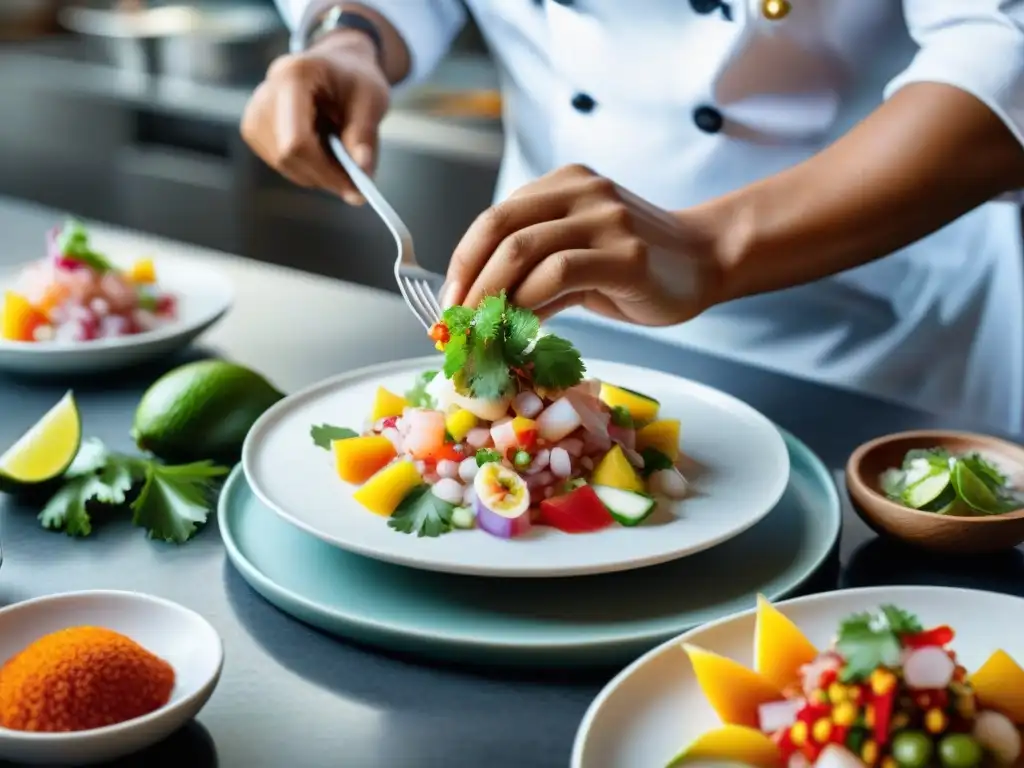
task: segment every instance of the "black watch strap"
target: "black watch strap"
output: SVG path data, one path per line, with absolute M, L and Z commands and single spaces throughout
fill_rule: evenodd
M 307 48 L 324 36 L 332 32 L 340 30 L 354 30 L 364 33 L 371 41 L 376 49 L 378 60 L 383 64 L 383 42 L 381 33 L 377 25 L 367 17 L 357 13 L 343 10 L 341 6 L 334 6 L 322 15 L 318 23 L 314 25 L 307 36 L 305 43 Z

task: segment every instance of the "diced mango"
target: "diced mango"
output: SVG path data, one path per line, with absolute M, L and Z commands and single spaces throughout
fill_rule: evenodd
M 335 458 L 337 475 L 344 481 L 351 483 L 363 483 L 388 464 L 397 454 L 395 447 L 387 437 L 376 435 L 370 435 L 332 441 L 332 448 Z
M 736 725 L 726 725 L 707 732 L 698 737 L 680 752 L 669 764 L 668 768 L 672 768 L 692 762 L 725 762 L 742 764 L 756 768 L 776 768 L 783 763 L 781 752 L 770 737 L 755 729 Z
M 625 408 L 629 413 L 635 424 L 640 425 L 654 421 L 657 418 L 661 403 L 654 399 L 635 391 L 602 382 L 598 398 L 611 408 L 620 407 Z
M 156 282 L 156 275 L 155 266 L 153 260 L 149 258 L 145 258 L 136 261 L 131 267 L 128 273 L 128 278 L 133 282 L 139 284 L 152 284 Z
M 390 516 L 405 497 L 423 482 L 422 477 L 412 461 L 402 460 L 388 465 L 375 474 L 353 494 L 353 498 L 373 513 L 384 516 Z
M 391 392 L 383 387 L 378 387 L 370 417 L 371 421 L 375 422 L 382 419 L 401 416 L 408 403 L 405 398 Z
M 984 707 L 999 711 L 1018 725 L 1024 725 L 1024 669 L 1006 652 L 1000 649 L 995 651 L 977 671 L 970 675 L 968 679 L 974 689 L 979 702 Z
M 755 633 L 754 638 L 754 670 L 777 688 L 783 689 L 800 681 L 800 667 L 813 661 L 818 655 L 818 651 L 794 623 L 769 602 L 764 596 L 758 595 Z
M 475 414 L 465 409 L 457 409 L 446 417 L 446 430 L 456 443 L 460 442 L 464 440 L 469 431 L 477 426 L 479 421 Z
M 783 699 L 782 690 L 762 676 L 733 660 L 690 644 L 684 644 L 683 648 L 689 657 L 698 683 L 708 702 L 725 724 L 747 726 L 751 728 L 759 728 L 758 710 L 761 705 Z
M 662 419 L 650 423 L 638 430 L 636 434 L 636 451 L 642 451 L 646 448 L 654 448 L 668 457 L 674 462 L 678 459 L 681 425 L 679 419 Z
M 34 341 L 36 329 L 48 323 L 45 315 L 37 309 L 22 295 L 12 291 L 6 291 L 4 298 L 2 317 L 0 324 L 0 335 L 5 339 L 13 341 Z
M 595 468 L 591 478 L 592 484 L 607 486 L 633 492 L 644 492 L 644 483 L 625 455 L 620 445 L 615 444 L 605 455 Z

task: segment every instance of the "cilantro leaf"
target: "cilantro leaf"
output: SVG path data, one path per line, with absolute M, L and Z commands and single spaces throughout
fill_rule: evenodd
M 388 521 L 389 527 L 399 532 L 418 536 L 435 538 L 451 530 L 451 518 L 454 507 L 433 494 L 429 486 L 423 485 L 409 493 L 392 514 Z
M 526 351 L 540 330 L 540 323 L 535 314 L 529 310 L 521 307 L 509 306 L 506 311 L 505 332 L 505 348 L 509 358 L 518 362 L 523 361 Z
M 92 250 L 90 246 L 88 233 L 83 224 L 77 220 L 69 219 L 62 228 L 58 237 L 57 244 L 58 249 L 63 256 L 86 265 L 97 272 L 102 273 L 108 272 L 114 269 L 112 264 L 102 255 Z
M 451 336 L 461 335 L 465 335 L 470 328 L 474 317 L 475 311 L 468 307 L 460 305 L 455 305 L 445 310 L 442 316 L 442 321 L 447 328 Z
M 921 625 L 915 616 L 893 605 L 885 605 L 873 613 L 860 613 L 849 616 L 841 623 L 835 646 L 836 650 L 843 658 L 845 663 L 840 675 L 842 682 L 864 681 L 878 667 L 892 668 L 899 664 L 902 648 L 899 635 L 921 632 Z
M 95 438 L 88 438 L 82 442 L 72 463 L 64 475 L 65 480 L 94 473 L 105 465 L 110 455 L 109 451 L 101 441 Z
M 898 635 L 911 634 L 915 634 L 923 631 L 923 627 L 918 618 L 909 612 L 890 604 L 880 606 L 880 612 L 889 628 Z
M 214 481 L 228 473 L 228 468 L 215 465 L 208 460 L 184 465 L 167 466 L 152 462 L 147 462 L 143 487 L 131 505 L 134 525 L 146 527 L 150 538 L 161 540 L 172 543 L 183 543 L 193 536 L 198 526 L 206 522 L 210 509 L 210 497 L 214 489 Z
M 315 445 L 324 449 L 330 450 L 332 441 L 348 439 L 353 437 L 357 437 L 358 433 L 351 429 L 332 425 L 324 423 L 320 425 L 313 425 L 310 430 L 310 435 Z
M 470 369 L 469 385 L 474 397 L 486 399 L 497 399 L 506 395 L 513 384 L 512 374 L 503 353 L 503 344 L 501 338 L 496 338 L 489 342 L 475 341 Z
M 532 366 L 532 379 L 539 386 L 551 389 L 565 389 L 579 383 L 583 378 L 585 367 L 579 353 L 571 343 L 557 336 L 547 335 L 539 338 L 529 356 Z
M 482 467 L 485 463 L 496 463 L 501 461 L 501 454 L 496 450 L 484 448 L 477 451 L 475 455 L 475 460 L 478 467 Z
M 405 393 L 405 398 L 411 406 L 422 408 L 434 408 L 436 404 L 434 400 L 426 390 L 427 387 L 438 374 L 438 371 L 431 370 L 423 372 L 416 380 L 412 388 Z
M 641 473 L 645 478 L 657 471 L 664 469 L 671 469 L 674 465 L 670 457 L 654 447 L 648 447 L 639 452 L 644 461 L 644 464 Z
M 122 461 L 110 461 L 105 459 L 105 463 L 88 470 L 80 469 L 78 474 L 67 481 L 48 501 L 37 517 L 44 528 L 63 531 L 72 537 L 86 537 L 92 533 L 92 521 L 89 510 L 90 502 L 114 506 L 124 504 L 135 479 L 131 465 Z
M 469 353 L 466 334 L 453 334 L 448 342 L 444 345 L 444 373 L 445 377 L 450 379 L 465 367 L 468 361 Z
M 502 329 L 507 305 L 505 294 L 502 290 L 500 294 L 483 297 L 476 311 L 473 322 L 473 334 L 476 339 L 485 342 L 489 342 L 497 338 Z

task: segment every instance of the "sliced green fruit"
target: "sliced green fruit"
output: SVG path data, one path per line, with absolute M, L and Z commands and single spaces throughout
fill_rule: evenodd
M 648 495 L 607 486 L 595 485 L 591 486 L 601 502 L 608 510 L 614 519 L 623 526 L 632 527 L 638 525 L 652 513 L 656 506 L 656 500 Z
M 972 509 L 983 514 L 1000 514 L 1006 511 L 1006 505 L 984 480 L 974 473 L 968 464 L 962 461 L 957 461 L 953 469 L 951 480 L 953 486 L 961 499 Z
M 156 381 L 144 394 L 135 414 L 132 436 L 139 448 L 171 463 L 185 463 L 208 459 L 228 463 L 236 461 L 247 433 L 257 419 L 284 396 L 261 375 L 245 367 L 222 360 L 207 360 L 185 365 L 171 371 Z
M 950 483 L 951 473 L 947 470 L 939 470 L 910 485 L 903 490 L 902 497 L 905 504 L 915 509 L 922 509 L 938 501 L 940 507 L 952 502 L 952 497 L 942 503 L 941 499 L 948 490 L 952 490 Z M 952 495 L 955 497 L 955 490 Z
M 14 493 L 52 480 L 62 475 L 73 462 L 81 443 L 81 418 L 73 395 L 70 391 L 0 457 L 0 491 Z

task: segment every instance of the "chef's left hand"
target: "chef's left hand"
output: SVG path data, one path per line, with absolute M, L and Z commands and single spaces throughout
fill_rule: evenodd
M 715 303 L 721 278 L 708 233 L 684 224 L 681 218 L 650 204 L 583 166 L 566 166 L 522 187 L 504 202 L 486 211 L 474 222 L 455 251 L 449 267 L 444 298 L 446 307 L 455 304 L 474 306 L 485 296 L 505 290 L 514 304 L 532 309 L 543 319 L 576 304 L 612 319 L 649 326 L 666 326 L 688 320 Z

